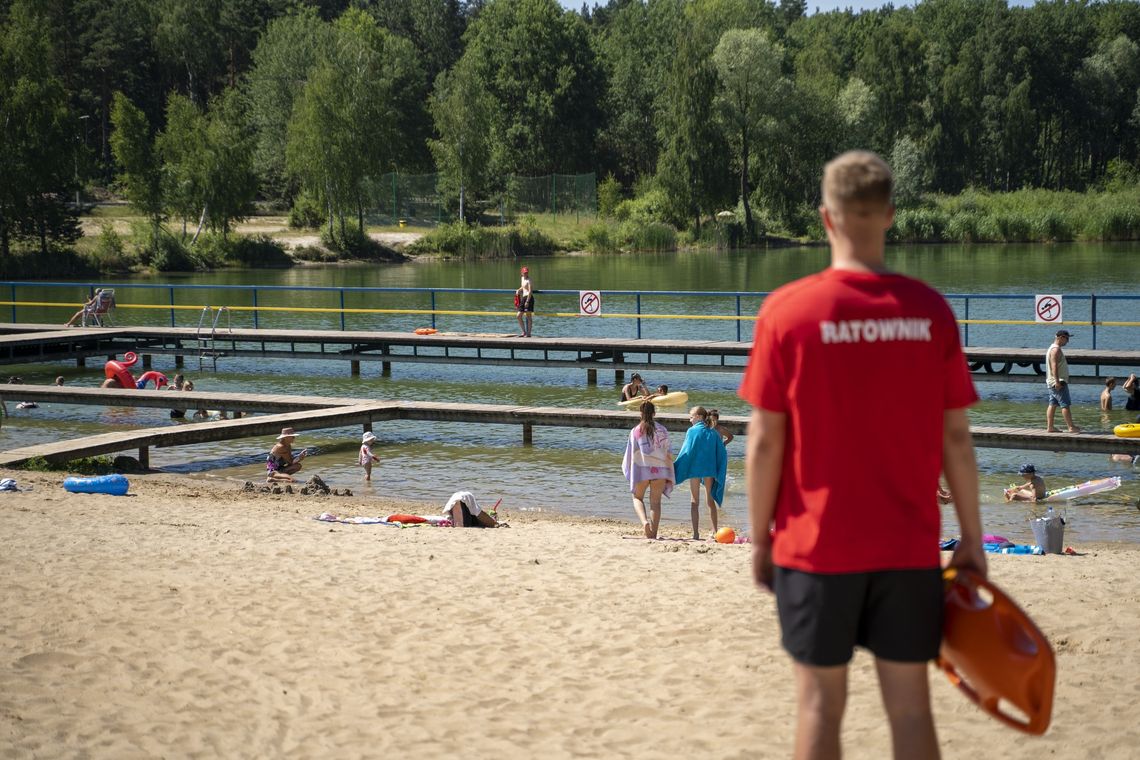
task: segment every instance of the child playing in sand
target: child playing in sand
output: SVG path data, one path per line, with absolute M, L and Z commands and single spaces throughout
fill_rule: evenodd
M 371 481 L 371 475 L 373 463 L 381 461 L 372 453 L 371 444 L 377 439 L 372 432 L 365 432 L 362 439 L 362 443 L 359 451 L 358 464 L 364 468 L 365 476 L 365 481 Z
M 1025 479 L 1025 483 L 1005 489 L 1004 493 L 1006 501 L 1036 501 L 1045 498 L 1046 494 L 1045 480 L 1037 474 L 1033 464 L 1024 464 L 1019 468 L 1019 472 Z

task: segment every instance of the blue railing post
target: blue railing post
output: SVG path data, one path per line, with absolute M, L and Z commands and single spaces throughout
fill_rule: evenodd
M 255 286 L 252 291 L 253 320 L 255 329 L 258 329 L 259 325 L 259 317 L 258 300 L 257 289 Z
M 340 325 L 342 331 L 346 330 L 345 313 L 345 295 L 344 290 L 342 287 L 339 291 L 340 301 Z
M 13 324 L 17 322 L 16 291 L 16 285 L 13 283 L 11 286 L 11 296 L 12 306 L 11 304 L 12 322 Z
M 173 284 L 169 289 L 169 302 L 171 307 L 170 312 L 171 326 L 176 328 L 176 313 L 174 308 L 175 304 L 175 292 Z
M 640 316 L 641 314 L 641 295 L 639 292 L 636 296 L 636 312 L 638 315 L 636 322 L 636 336 L 639 340 L 642 336 L 642 325 Z
M 968 295 L 965 298 L 965 308 L 964 308 L 966 324 L 964 326 L 964 346 L 969 346 L 969 331 L 970 323 L 969 325 L 970 313 L 970 300 Z
M 738 294 L 735 298 L 736 306 L 736 338 L 737 342 L 742 341 L 741 298 Z
M 433 288 L 430 292 L 431 318 L 431 326 L 434 330 L 437 328 L 436 319 L 436 292 Z
M 1097 300 L 1094 292 L 1091 296 L 1091 314 L 1090 318 L 1092 329 L 1092 347 L 1095 351 L 1097 347 L 1097 326 L 1098 322 L 1097 315 Z

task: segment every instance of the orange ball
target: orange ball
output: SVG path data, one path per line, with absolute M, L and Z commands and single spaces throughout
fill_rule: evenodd
M 731 544 L 735 542 L 736 535 L 733 529 L 729 527 L 723 527 L 716 532 L 715 537 L 716 542 L 724 544 Z

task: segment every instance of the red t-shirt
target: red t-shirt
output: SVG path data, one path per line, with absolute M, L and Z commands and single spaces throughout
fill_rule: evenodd
M 938 567 L 940 518 L 936 495 L 941 465 L 944 410 L 967 407 L 978 399 L 962 352 L 955 317 L 943 297 L 924 283 L 902 275 L 828 269 L 779 288 L 767 298 L 760 309 L 751 356 L 738 394 L 755 407 L 787 415 L 785 456 L 775 511 L 773 559 L 781 567 L 820 573 L 835 573 Z

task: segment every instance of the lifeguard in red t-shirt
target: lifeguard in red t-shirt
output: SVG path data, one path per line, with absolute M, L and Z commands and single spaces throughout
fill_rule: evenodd
M 831 268 L 776 289 L 765 301 L 759 313 L 752 352 L 739 393 L 753 408 L 748 434 L 746 468 L 756 581 L 776 593 L 784 646 L 794 659 L 798 698 L 796 756 L 837 757 L 847 686 L 847 665 L 857 644 L 874 653 L 896 757 L 933 758 L 939 756 L 927 681 L 928 661 L 938 655 L 942 631 L 938 492 L 940 470 L 945 473 L 963 535 L 950 563 L 985 574 L 976 466 L 966 410 L 977 399 L 961 349 L 954 314 L 939 293 L 914 279 L 885 270 L 885 233 L 893 222 L 892 175 L 884 160 L 869 152 L 848 152 L 834 159 L 825 169 L 820 212 L 831 247 Z

